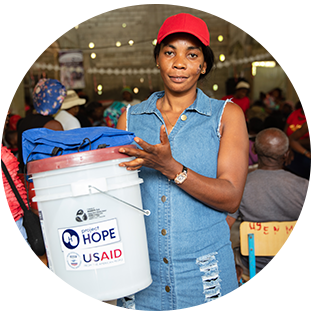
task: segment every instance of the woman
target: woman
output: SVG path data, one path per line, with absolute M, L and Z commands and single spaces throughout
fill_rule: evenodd
M 311 149 L 312 130 L 308 130 L 307 127 L 302 131 L 296 133 L 301 135 L 297 140 L 300 141 L 301 147 L 299 150 L 294 150 L 293 154 L 293 158 L 291 162 L 286 166 L 288 170 L 295 174 L 308 180 L 311 180 L 311 168 L 312 164 L 311 160 L 307 155 L 307 149 Z M 300 97 L 300 101 L 297 105 L 299 108 L 290 114 L 286 122 L 286 125 L 284 130 L 286 134 L 290 137 L 294 132 L 302 127 L 304 123 L 312 119 L 312 86 L 305 89 Z M 306 151 L 304 155 L 300 153 Z M 293 145 L 292 140 L 289 144 Z M 304 146 L 305 150 L 302 150 Z
M 234 213 L 238 208 L 242 195 L 248 168 L 248 136 L 243 112 L 238 106 L 228 101 L 220 101 L 208 98 L 197 86 L 198 79 L 206 75 L 213 67 L 213 54 L 209 46 L 209 33 L 206 25 L 202 20 L 191 15 L 182 13 L 168 18 L 160 28 L 154 53 L 156 63 L 164 83 L 164 91 L 155 93 L 147 100 L 126 110 L 120 118 L 117 127 L 136 133 L 135 141 L 141 149 L 120 148 L 120 152 L 137 158 L 132 161 L 119 164 L 131 171 L 140 169 L 140 176 L 145 180 L 141 187 L 144 208 L 148 208 L 152 213 L 146 220 L 146 226 L 153 283 L 143 291 L 118 301 L 118 305 L 143 310 L 174 310 L 198 305 L 212 300 L 230 292 L 237 287 L 237 282 L 233 255 L 229 238 L 229 228 L 226 222 L 227 212 Z
M 250 86 L 247 82 L 243 81 L 241 81 L 236 85 L 234 93 L 223 97 L 222 100 L 231 99 L 238 105 L 241 107 L 247 119 L 247 112 L 250 107 L 250 99 L 248 98 L 248 94 L 250 90 Z
M 54 118 L 56 121 L 60 122 L 64 130 L 68 130 L 80 128 L 82 127 L 77 117 L 80 110 L 80 107 L 86 103 L 86 99 L 82 98 L 79 97 L 77 93 L 73 90 L 67 90 L 67 93 L 65 98 L 62 104 L 60 109 L 57 113 Z
M 66 96 L 66 89 L 58 80 L 52 79 L 40 79 L 36 85 L 33 91 L 33 100 L 34 108 L 36 112 L 28 115 L 24 118 L 20 119 L 17 125 L 18 139 L 18 150 L 19 172 L 24 173 L 25 171 L 25 167 L 23 155 L 22 142 L 22 133 L 27 130 L 35 128 L 45 128 L 58 131 L 63 131 L 63 127 L 61 123 L 54 119 L 53 115 L 57 113 L 61 106 Z
M 309 132 L 307 122 L 304 122 L 301 127 L 292 133 L 289 137 L 289 144 L 292 149 L 298 153 L 303 155 L 311 159 L 310 147 L 310 143 L 301 142 L 300 139 L 307 134 L 309 134 Z
M 23 226 L 23 211 L 18 202 L 1 168 L 0 172 L 1 182 L 0 221 L 0 284 L 7 300 L 9 311 L 33 311 L 37 298 L 37 293 L 35 287 L 35 271 L 33 258 L 30 246 L 27 240 L 26 232 Z M 17 175 L 18 167 L 18 161 L 6 147 L 0 144 L 0 155 L 24 201 L 27 204 L 26 192 L 23 184 Z M 0 128 L 5 129 L 9 119 L 9 113 L 4 82 L 0 78 Z

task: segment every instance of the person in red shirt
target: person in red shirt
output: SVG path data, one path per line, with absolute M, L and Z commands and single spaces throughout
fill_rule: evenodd
M 289 136 L 292 134 L 292 133 L 301 128 L 301 127 L 306 121 L 306 117 L 302 107 L 301 102 L 296 103 L 296 107 L 297 109 L 291 113 L 287 119 L 286 124 L 284 130 L 288 137 Z M 309 133 L 307 133 L 301 138 L 307 138 L 309 137 Z
M 308 130 L 303 132 L 302 134 L 298 132 L 304 125 L 304 130 L 306 127 L 306 117 L 300 102 L 296 103 L 296 110 L 291 113 L 286 122 L 285 126 L 284 131 L 290 139 L 292 134 L 296 132 L 300 134 L 300 138 L 298 138 L 298 142 L 310 152 L 310 138 Z M 306 154 L 302 154 L 292 149 L 289 159 L 285 167 L 288 170 L 294 173 L 299 176 L 303 177 L 309 180 L 310 176 L 311 160 Z
M 231 99 L 231 101 L 241 107 L 246 117 L 246 112 L 247 110 L 250 106 L 250 101 L 247 95 L 250 89 L 250 85 L 246 82 L 245 81 L 241 81 L 236 85 L 234 94 L 232 95 L 228 95 L 223 97 L 222 100 Z

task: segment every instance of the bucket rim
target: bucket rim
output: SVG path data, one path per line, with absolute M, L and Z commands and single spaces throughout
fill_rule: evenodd
M 136 145 L 130 144 L 132 145 L 125 145 L 103 148 L 99 149 L 80 152 L 57 156 L 52 157 L 38 160 L 31 161 L 27 163 L 27 174 L 30 175 L 43 172 L 73 167 L 91 164 L 111 160 L 129 158 L 129 156 L 119 152 L 119 148 L 123 147 L 136 148 Z

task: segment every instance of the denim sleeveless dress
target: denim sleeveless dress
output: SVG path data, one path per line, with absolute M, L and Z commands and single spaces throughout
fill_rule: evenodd
M 232 248 L 230 240 L 230 232 L 226 220 L 227 213 L 215 210 L 196 200 L 159 172 L 153 169 L 142 167 L 139 176 L 145 181 L 141 186 L 143 208 L 151 211 L 150 216 L 145 217 L 148 245 L 153 283 L 147 288 L 131 296 L 118 300 L 117 305 L 128 308 L 142 310 L 173 310 L 196 306 L 220 297 L 234 290 L 238 287 Z M 169 136 L 173 158 L 195 172 L 208 177 L 215 178 L 217 173 L 217 162 L 220 139 L 219 128 L 222 115 L 226 102 L 209 98 L 201 90 L 197 88 L 197 97 L 194 103 L 183 112 Z M 127 129 L 145 141 L 154 145 L 160 142 L 160 128 L 164 121 L 160 112 L 156 107 L 156 101 L 164 96 L 164 92 L 156 92 L 147 100 L 137 105 L 128 108 L 127 121 Z

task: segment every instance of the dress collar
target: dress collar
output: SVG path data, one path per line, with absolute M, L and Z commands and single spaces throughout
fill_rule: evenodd
M 138 105 L 133 106 L 131 112 L 131 114 L 135 114 L 135 115 L 147 113 L 156 113 L 158 110 L 156 106 L 156 103 L 158 99 L 163 97 L 164 95 L 164 91 L 159 91 L 161 92 L 156 92 L 151 95 L 146 101 L 144 101 Z M 197 96 L 195 100 L 192 105 L 191 105 L 184 111 L 195 111 L 201 114 L 209 116 L 211 115 L 211 100 L 213 100 L 206 95 L 205 95 L 201 90 L 197 88 Z

